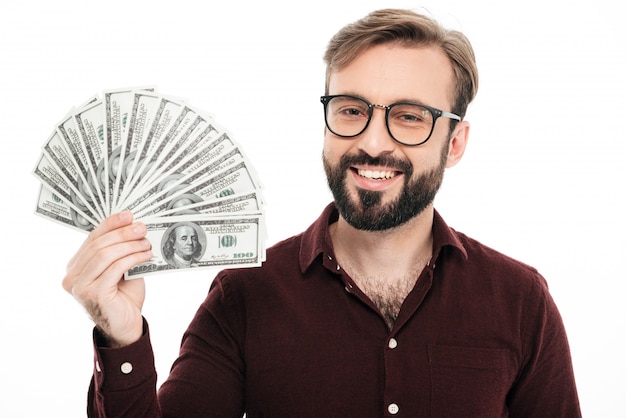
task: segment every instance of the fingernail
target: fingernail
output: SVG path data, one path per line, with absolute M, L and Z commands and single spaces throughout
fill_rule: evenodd
M 142 223 L 138 223 L 134 225 L 133 229 L 135 233 L 140 234 L 144 233 L 146 230 L 145 225 Z

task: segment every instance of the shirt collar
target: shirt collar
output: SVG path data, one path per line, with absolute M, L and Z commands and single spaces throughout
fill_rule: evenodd
M 302 272 L 305 272 L 320 254 L 328 253 L 332 253 L 332 244 L 329 232 L 329 225 L 337 221 L 339 216 L 334 203 L 329 203 L 317 220 L 303 233 L 299 256 L 300 265 Z M 433 256 L 432 260 L 436 261 L 442 252 L 443 247 L 450 247 L 455 248 L 467 259 L 467 253 L 458 236 L 457 232 L 448 226 L 435 209 L 433 224 Z

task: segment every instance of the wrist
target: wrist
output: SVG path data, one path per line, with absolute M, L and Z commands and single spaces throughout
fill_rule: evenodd
M 94 335 L 96 345 L 103 348 L 121 348 L 133 344 L 143 337 L 147 331 L 147 327 L 145 322 L 142 317 L 142 323 L 138 330 L 124 334 L 124 335 L 114 337 L 109 333 L 104 330 L 100 326 L 96 325 Z

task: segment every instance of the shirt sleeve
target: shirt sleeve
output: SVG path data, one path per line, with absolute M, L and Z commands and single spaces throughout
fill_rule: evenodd
M 156 383 L 157 377 L 148 326 L 144 318 L 144 335 L 136 342 L 123 348 L 107 348 L 105 338 L 98 329 L 94 328 L 93 338 L 94 344 L 94 373 L 89 390 L 88 403 L 88 417 L 111 417 L 116 416 L 135 417 L 143 416 L 160 417 L 160 413 L 156 393 Z
M 96 329 L 94 333 L 95 359 L 94 373 L 89 392 L 88 417 L 174 417 L 179 418 L 200 416 L 226 418 L 244 416 L 244 378 L 245 372 L 242 343 L 243 335 L 241 301 L 235 292 L 227 292 L 227 287 L 221 280 L 225 275 L 220 274 L 214 281 L 208 296 L 193 319 L 183 337 L 179 356 L 175 362 L 167 379 L 156 392 L 157 376 L 147 322 L 144 318 L 144 335 L 136 342 L 123 348 L 106 348 L 104 336 Z
M 244 413 L 245 369 L 244 351 L 245 331 L 244 311 L 241 293 L 229 289 L 229 281 L 225 280 L 227 273 L 221 272 L 214 280 L 208 297 L 200 307 L 183 337 L 179 356 L 172 367 L 170 374 L 159 390 L 159 399 L 164 416 L 178 417 L 195 417 L 199 416 L 221 418 L 242 417 Z
M 522 368 L 515 385 L 509 395 L 509 411 L 511 417 L 546 416 L 557 418 L 572 418 L 581 417 L 581 414 L 568 342 L 561 316 L 548 290 L 543 277 L 536 288 L 535 293 L 531 295 L 523 338 L 525 350 Z

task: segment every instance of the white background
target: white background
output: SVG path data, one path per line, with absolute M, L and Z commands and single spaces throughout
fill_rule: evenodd
M 324 70 L 321 58 L 328 39 L 342 26 L 383 5 L 380 1 L 263 2 L 119 1 L 95 2 L 58 0 L 38 3 L 3 1 L 0 7 L 0 59 L 1 213 L 4 235 L 0 299 L 0 333 L 2 337 L 0 417 L 84 417 L 86 393 L 92 367 L 91 324 L 80 306 L 60 287 L 66 264 L 85 236 L 33 214 L 39 184 L 31 173 L 45 139 L 66 111 L 104 89 L 156 83 L 161 92 L 189 98 L 194 105 L 215 114 L 240 143 L 264 181 L 270 244 L 308 227 L 330 199 L 320 161 L 323 129 L 322 108 L 318 98 L 323 92 Z M 617 5 L 609 0 L 501 2 L 454 0 L 397 1 L 384 2 L 385 7 L 425 8 L 438 20 L 467 34 L 475 47 L 481 78 L 478 96 L 466 116 L 472 125 L 469 148 L 461 164 L 448 171 L 436 206 L 451 226 L 536 267 L 546 276 L 568 330 L 583 412 L 586 417 L 623 417 L 626 365 L 623 342 L 626 314 L 624 298 L 624 193 L 626 149 L 626 29 Z M 161 382 L 177 353 L 181 334 L 207 291 L 215 270 L 147 278 L 148 294 L 144 312 L 150 321 Z

